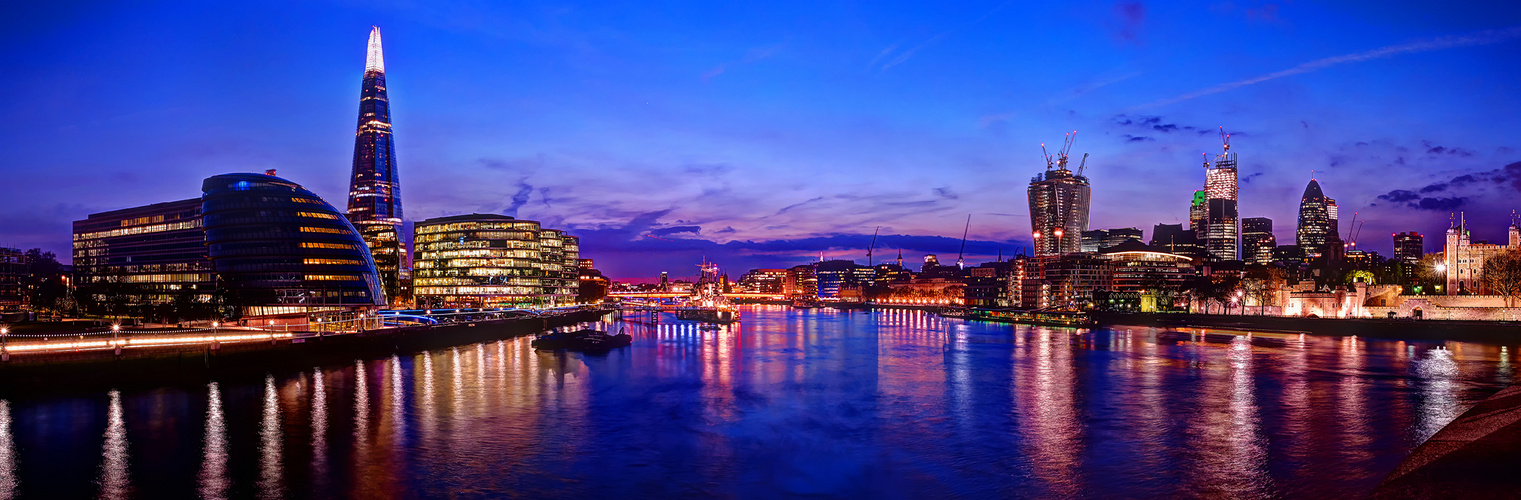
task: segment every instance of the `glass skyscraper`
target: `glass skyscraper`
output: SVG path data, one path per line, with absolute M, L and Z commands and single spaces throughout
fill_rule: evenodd
M 1048 164 L 1048 169 L 1042 174 L 1032 179 L 1027 190 L 1035 256 L 1058 255 L 1079 252 L 1082 234 L 1088 228 L 1091 192 L 1088 178 L 1076 174 L 1066 168 L 1066 160 L 1064 156 L 1056 165 Z
M 361 87 L 361 96 L 354 151 L 347 217 L 361 233 L 371 252 L 387 296 L 399 301 L 399 280 L 404 250 L 398 229 L 402 221 L 398 174 L 379 29 L 374 26 L 369 36 L 366 64 Z
M 1197 236 L 1203 241 L 1208 254 L 1221 260 L 1240 260 L 1240 223 L 1238 211 L 1238 175 L 1236 155 L 1230 152 L 1228 141 L 1223 153 L 1217 156 L 1213 165 L 1205 162 L 1206 174 L 1205 190 L 1207 199 L 1204 209 L 1204 231 Z
M 1298 219 L 1298 226 L 1296 234 L 1296 242 L 1307 257 L 1319 255 L 1325 252 L 1327 243 L 1337 239 L 1338 225 L 1335 200 L 1325 196 L 1317 180 L 1312 179 L 1308 184 L 1302 196 Z

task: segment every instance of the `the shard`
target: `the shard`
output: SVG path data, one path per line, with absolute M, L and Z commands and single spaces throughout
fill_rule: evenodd
M 369 37 L 366 62 L 361 88 L 360 105 L 355 142 L 347 216 L 364 237 L 372 252 L 387 298 L 394 304 L 400 299 L 399 272 L 405 252 L 398 231 L 402 223 L 402 211 L 399 190 L 399 182 L 379 28 L 373 27 Z

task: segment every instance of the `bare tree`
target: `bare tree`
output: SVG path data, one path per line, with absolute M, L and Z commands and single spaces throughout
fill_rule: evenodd
M 1508 307 L 1513 307 L 1516 298 L 1521 298 L 1521 250 L 1513 249 L 1492 257 L 1485 261 L 1482 269 L 1481 282 L 1482 286 L 1489 291 L 1506 297 Z

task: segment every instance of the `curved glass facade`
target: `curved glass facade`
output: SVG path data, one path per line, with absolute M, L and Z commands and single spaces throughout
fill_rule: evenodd
M 243 307 L 244 311 L 291 312 L 314 308 L 329 309 L 346 306 L 380 306 L 386 303 L 370 251 L 358 231 L 340 212 L 301 185 L 270 175 L 239 173 L 213 176 L 203 182 L 202 202 L 205 236 L 209 255 L 229 304 Z

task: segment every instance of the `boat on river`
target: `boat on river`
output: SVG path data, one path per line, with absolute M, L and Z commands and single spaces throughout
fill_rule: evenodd
M 592 329 L 583 329 L 569 332 L 553 332 L 541 335 L 530 343 L 533 348 L 541 350 L 562 350 L 586 352 L 605 352 L 612 349 L 631 345 L 632 339 L 630 335 L 622 333 L 614 335 L 609 335 L 605 332 Z

